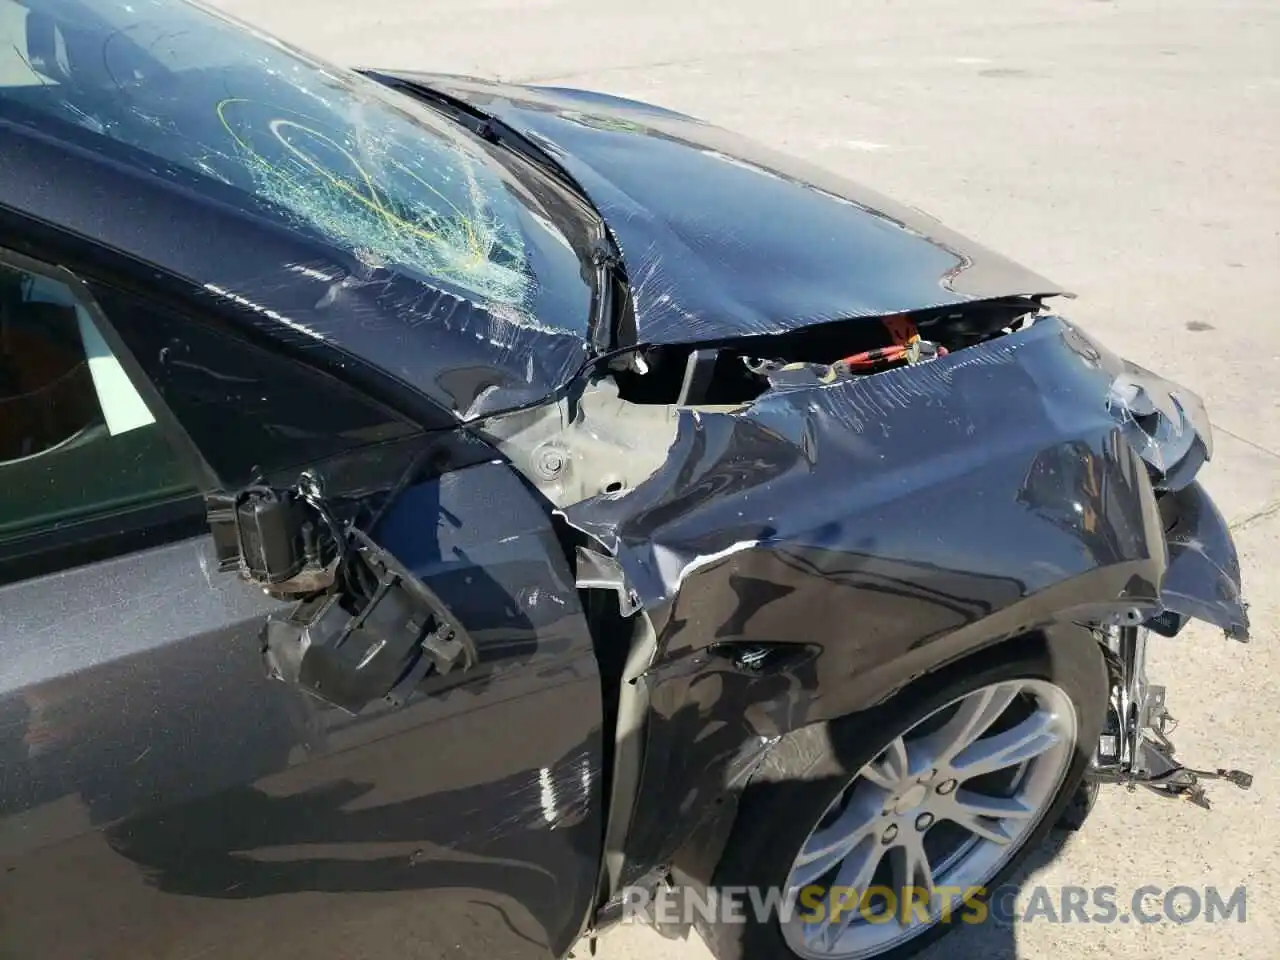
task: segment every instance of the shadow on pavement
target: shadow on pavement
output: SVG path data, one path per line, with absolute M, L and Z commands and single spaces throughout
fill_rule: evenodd
M 956 929 L 918 955 L 918 960 L 1018 960 L 1016 928 L 1012 919 L 994 916 L 980 924 L 959 923 Z M 1071 835 L 1068 831 L 1055 829 L 1032 851 L 1014 874 L 1000 886 L 1002 891 L 1006 891 L 1010 906 L 1022 898 L 1024 887 L 1033 881 L 1037 873 L 1060 856 L 1063 847 Z

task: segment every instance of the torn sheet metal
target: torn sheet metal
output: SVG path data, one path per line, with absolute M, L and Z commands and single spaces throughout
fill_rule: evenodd
M 785 331 L 828 320 L 889 315 L 987 299 L 1064 293 L 1060 286 L 949 230 L 933 218 L 819 168 L 703 122 L 653 106 L 582 91 L 517 86 L 439 75 L 394 73 L 392 77 L 441 92 L 505 123 L 545 150 L 577 181 L 607 222 L 623 255 L 634 303 L 637 340 L 646 343 L 687 343 Z
M 810 389 L 773 390 L 737 413 L 680 409 L 676 438 L 663 467 L 629 494 L 589 499 L 566 510 L 567 519 L 618 555 L 645 607 L 674 596 L 686 580 L 717 563 L 721 570 L 752 568 L 767 554 L 780 558 L 794 547 L 861 555 L 853 570 L 882 558 L 947 570 L 1014 579 L 1028 594 L 1096 566 L 1131 560 L 1159 561 L 1164 552 L 1152 533 L 1137 460 L 1103 402 L 1114 375 L 1104 354 L 1079 352 L 1082 334 L 1064 321 L 1047 317 L 1027 330 L 925 365 Z
M 666 863 L 690 835 L 670 815 L 711 808 L 731 787 L 739 751 L 780 733 L 873 706 L 933 668 L 990 643 L 1041 629 L 1050 635 L 1135 610 L 1148 617 L 1178 609 L 1228 627 L 1239 615 L 1239 568 L 1224 527 L 1197 505 L 1203 496 L 1196 484 L 1158 492 L 1194 472 L 1212 446 L 1199 398 L 1110 354 L 1065 320 L 1044 316 L 1026 329 L 920 366 L 822 386 L 781 384 L 737 411 L 682 409 L 666 464 L 632 491 L 567 506 L 565 518 L 613 553 L 658 632 L 658 647 L 646 678 L 652 698 L 647 760 L 627 852 L 629 864 Z M 758 645 L 796 649 L 801 655 L 751 669 L 720 653 Z M 1161 500 L 1186 513 L 1187 536 L 1174 530 L 1166 547 Z M 1160 415 L 1152 417 L 1127 385 L 1137 385 Z
M 1198 466 L 1212 446 L 1199 398 L 1110 354 L 1065 320 L 1046 316 L 1027 329 L 924 365 L 819 387 L 776 388 L 740 411 L 680 409 L 675 439 L 663 467 L 629 493 L 589 499 L 565 508 L 566 519 L 617 556 L 642 606 L 651 609 L 669 602 L 696 579 L 700 595 L 736 579 L 773 584 L 792 583 L 801 594 L 795 614 L 805 616 L 801 570 L 826 591 L 835 579 L 853 592 L 874 590 L 880 599 L 848 614 L 866 626 L 868 611 L 884 607 L 886 590 L 918 604 L 921 594 L 941 592 L 939 629 L 975 620 L 1098 571 L 1112 571 L 1114 594 L 1090 599 L 1157 605 L 1166 552 L 1153 490 L 1190 459 Z M 1137 413 L 1115 400 L 1118 381 L 1138 384 L 1179 419 Z M 920 609 L 895 606 L 882 628 L 904 648 L 920 640 Z M 759 641 L 787 641 L 789 637 L 743 633 Z

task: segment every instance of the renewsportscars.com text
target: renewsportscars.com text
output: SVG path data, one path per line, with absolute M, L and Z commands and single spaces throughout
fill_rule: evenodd
M 865 922 L 876 923 L 924 921 L 936 914 L 939 922 L 969 924 L 1075 923 L 1079 924 L 1244 923 L 1247 919 L 1247 890 L 1242 886 L 1227 891 L 1214 887 L 1144 885 L 1127 891 L 1114 886 L 1083 887 L 1003 886 L 992 889 L 937 886 L 931 892 L 923 888 L 872 887 L 865 890 L 811 885 L 789 898 L 779 888 L 723 887 L 699 891 L 687 887 L 629 888 L 623 892 L 623 921 L 683 925 L 695 922 L 743 923 L 750 917 L 763 922 L 773 919 L 786 923 Z

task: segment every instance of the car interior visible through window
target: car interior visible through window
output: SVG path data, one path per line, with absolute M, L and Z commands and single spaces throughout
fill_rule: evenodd
M 66 284 L 41 275 L 0 263 L 0 541 L 52 529 L 76 521 L 193 493 L 193 487 L 147 406 L 103 340 L 88 311 Z

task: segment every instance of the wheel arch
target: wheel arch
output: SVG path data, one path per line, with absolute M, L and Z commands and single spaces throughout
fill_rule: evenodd
M 1157 558 L 1141 557 L 1106 565 L 1064 579 L 946 630 L 928 619 L 898 635 L 861 642 L 856 630 L 857 595 L 839 598 L 851 635 L 823 641 L 762 639 L 782 632 L 751 621 L 722 640 L 707 625 L 723 621 L 704 612 L 699 594 L 684 591 L 670 607 L 649 611 L 657 641 L 641 676 L 645 694 L 645 717 L 636 778 L 630 783 L 625 830 L 611 837 L 611 850 L 621 841 L 622 853 L 602 887 L 596 927 L 605 927 L 618 916 L 626 888 L 651 886 L 673 870 L 709 882 L 735 820 L 737 796 L 781 741 L 806 727 L 875 708 L 909 689 L 946 679 L 951 671 L 973 669 L 983 658 L 1005 656 L 1010 646 L 1038 636 L 1050 643 L 1095 643 L 1090 624 L 1139 622 L 1146 617 L 1150 583 L 1161 567 Z M 614 817 L 619 797 L 615 792 L 610 813 Z M 827 610 L 824 624 L 836 623 Z
M 1043 648 L 1052 657 L 1054 649 L 1064 644 L 1091 643 L 1101 645 L 1091 626 L 1064 618 L 1056 618 L 1047 624 L 1012 635 L 991 637 L 988 641 L 971 646 L 955 657 L 941 662 L 873 701 L 863 702 L 853 710 L 833 716 L 817 716 L 774 739 L 760 755 L 750 774 L 737 789 L 724 792 L 710 808 L 711 812 L 679 845 L 670 858 L 669 873 L 672 882 L 692 888 L 699 897 L 705 898 L 738 820 L 742 793 L 751 783 L 780 779 L 795 767 L 795 753 L 818 755 L 827 723 L 845 716 L 886 707 L 904 697 L 927 697 L 950 684 L 961 673 L 978 671 L 1035 647 Z M 794 755 L 785 764 L 779 761 L 788 751 Z

